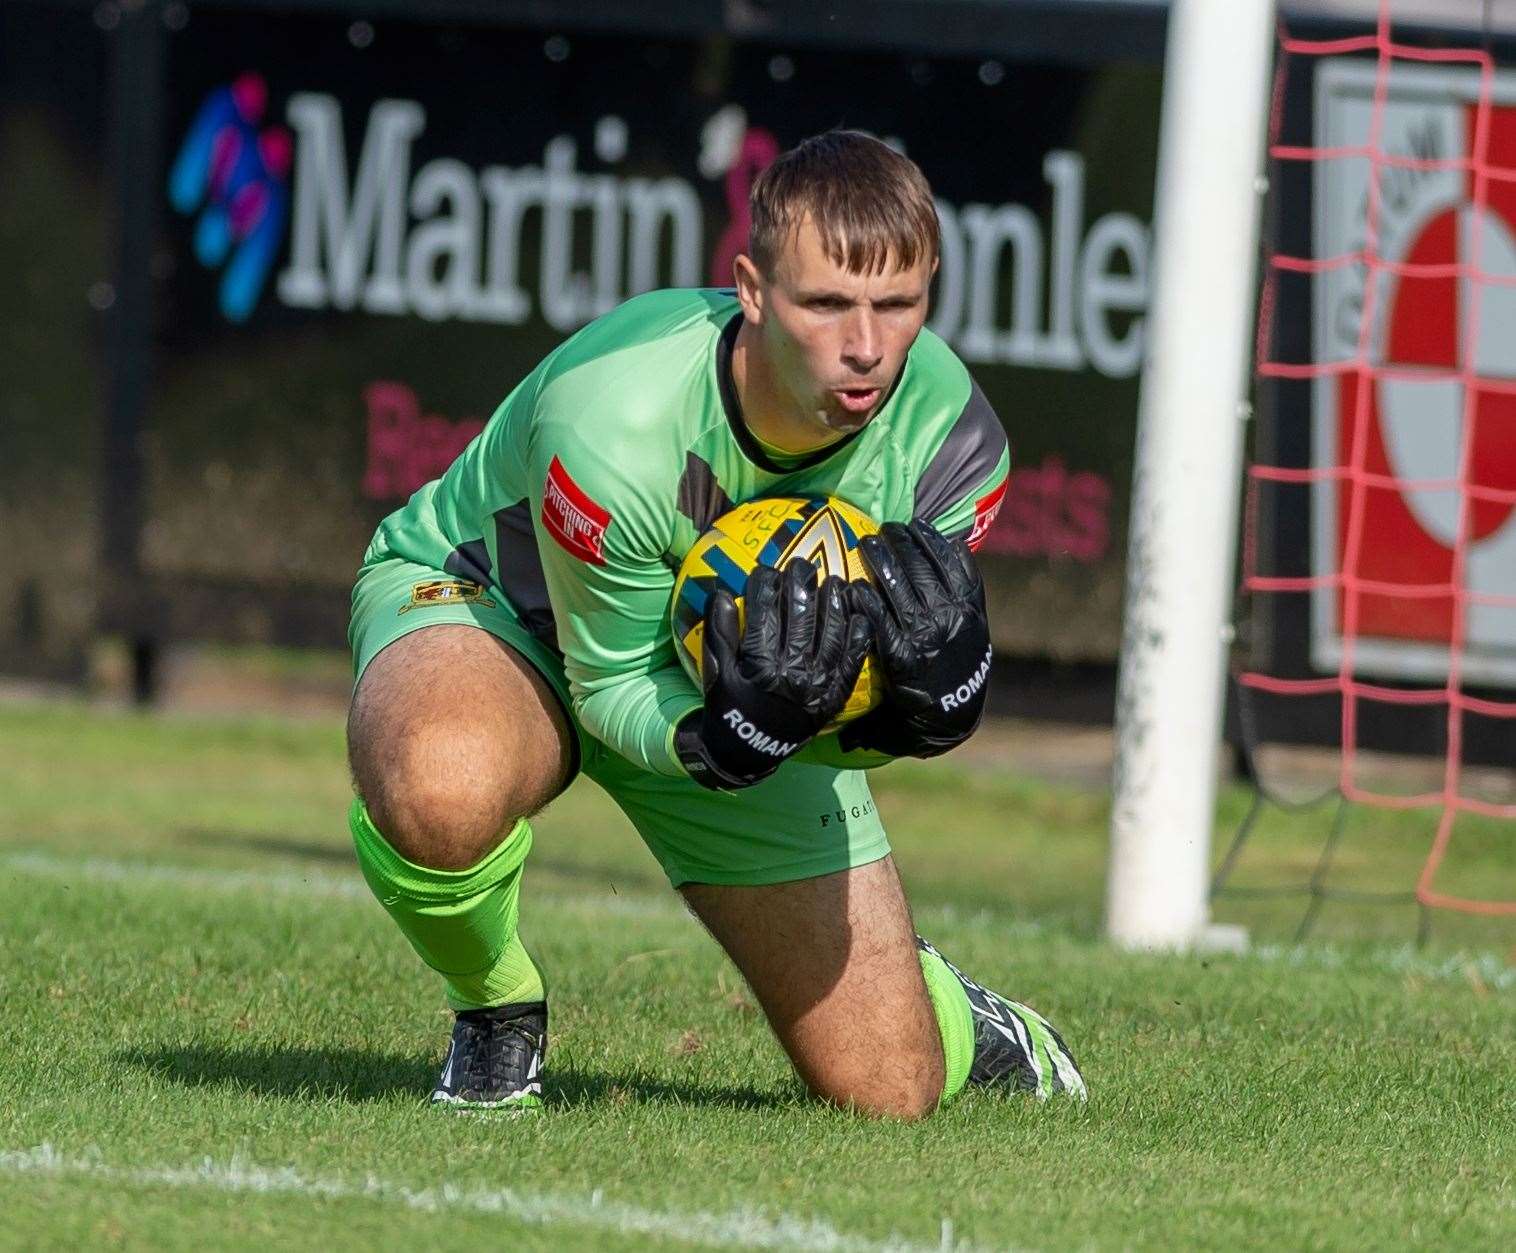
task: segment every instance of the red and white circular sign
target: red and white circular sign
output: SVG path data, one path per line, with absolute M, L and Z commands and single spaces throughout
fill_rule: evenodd
M 1400 273 L 1378 268 L 1368 292 L 1363 268 L 1321 272 L 1315 282 L 1317 360 L 1342 361 L 1358 355 L 1365 308 L 1373 320 L 1366 339 L 1370 370 L 1320 379 L 1315 394 L 1315 463 L 1357 468 L 1381 483 L 1323 482 L 1316 501 L 1314 573 L 1343 572 L 1343 584 L 1315 596 L 1315 653 L 1324 666 L 1340 663 L 1343 631 L 1356 626 L 1355 669 L 1404 677 L 1440 677 L 1445 673 L 1460 600 L 1466 677 L 1516 681 L 1516 182 L 1490 179 L 1482 185 L 1457 159 L 1474 156 L 1477 74 L 1437 67 L 1397 67 L 1382 119 L 1381 148 L 1433 164 L 1433 169 L 1379 168 L 1376 251 L 1387 263 L 1436 269 Z M 1315 247 L 1318 258 L 1358 251 L 1368 243 L 1368 161 L 1339 159 L 1321 162 L 1317 172 Z M 1318 85 L 1318 143 L 1331 148 L 1369 142 L 1374 66 L 1347 61 L 1324 65 Z M 1516 171 L 1516 102 L 1491 107 L 1486 163 Z

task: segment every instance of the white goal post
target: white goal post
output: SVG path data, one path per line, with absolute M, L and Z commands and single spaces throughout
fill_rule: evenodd
M 1137 435 L 1118 693 L 1107 905 L 1107 932 L 1116 943 L 1128 947 L 1183 948 L 1207 943 L 1209 936 L 1208 882 L 1242 467 L 1243 422 L 1250 370 L 1250 331 L 1254 312 L 1261 171 L 1274 45 L 1274 0 L 1173 0 L 1169 16 L 1154 218 L 1154 267 Z

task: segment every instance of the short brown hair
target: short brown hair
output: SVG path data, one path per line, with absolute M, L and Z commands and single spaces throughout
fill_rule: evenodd
M 880 273 L 891 263 L 905 270 L 924 257 L 934 261 L 939 251 L 939 225 L 930 186 L 915 163 L 877 139 L 860 131 L 837 129 L 809 138 L 777 158 L 756 180 L 750 194 L 751 217 L 749 251 L 760 270 L 770 273 L 780 251 L 808 217 L 816 224 L 826 256 L 852 273 Z

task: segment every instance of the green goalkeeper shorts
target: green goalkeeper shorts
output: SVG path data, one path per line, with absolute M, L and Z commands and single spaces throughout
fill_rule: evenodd
M 372 658 L 391 642 L 415 630 L 437 624 L 467 624 L 486 630 L 520 654 L 543 676 L 560 701 L 578 740 L 578 768 L 605 789 L 629 818 L 675 887 L 687 882 L 759 885 L 814 877 L 876 861 L 890 850 L 863 772 L 791 760 L 766 781 L 732 794 L 710 791 L 686 778 L 671 778 L 643 771 L 588 734 L 574 716 L 562 657 L 530 632 L 498 586 L 476 584 L 432 568 L 393 557 L 381 557 L 363 565 L 353 592 L 349 637 L 357 681 Z

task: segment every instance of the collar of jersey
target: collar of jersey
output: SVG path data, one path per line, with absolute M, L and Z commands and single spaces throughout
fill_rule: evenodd
M 739 311 L 728 321 L 718 340 L 716 352 L 716 370 L 720 396 L 725 414 L 737 444 L 750 461 L 773 474 L 788 475 L 817 465 L 841 452 L 878 422 L 895 393 L 905 372 L 903 368 L 875 415 L 865 426 L 837 442 L 787 464 L 781 464 L 766 453 L 744 421 L 731 368 L 731 358 L 744 315 Z

